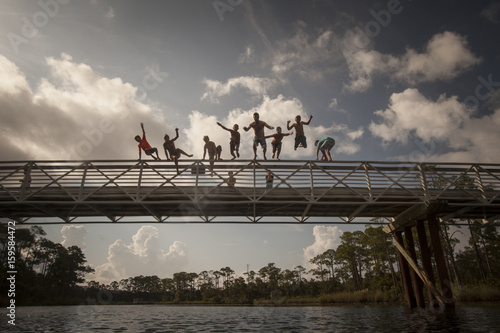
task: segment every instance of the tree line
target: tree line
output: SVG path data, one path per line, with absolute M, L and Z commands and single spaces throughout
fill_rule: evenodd
M 240 276 L 229 266 L 214 270 L 206 270 L 199 273 L 187 272 L 176 272 L 171 277 L 147 276 L 140 275 L 112 282 L 108 285 L 93 281 L 85 281 L 85 276 L 94 270 L 88 265 L 81 249 L 75 246 L 66 248 L 45 238 L 45 233 L 41 227 L 16 229 L 16 252 L 18 304 L 87 304 L 89 299 L 97 303 L 162 302 L 173 303 L 200 302 L 216 304 L 252 304 L 256 301 L 290 299 L 317 298 L 323 295 L 345 292 L 355 292 L 365 290 L 382 293 L 386 300 L 403 300 L 402 289 L 398 260 L 391 236 L 383 231 L 381 227 L 366 226 L 365 231 L 343 232 L 339 246 L 309 259 L 312 268 L 307 269 L 299 265 L 292 269 L 283 269 L 271 263 L 257 270 L 248 270 Z M 458 240 L 455 236 L 464 231 L 455 228 L 452 233 L 447 225 L 441 226 L 441 236 L 450 274 L 456 286 L 484 284 L 496 285 L 500 282 L 497 277 L 500 270 L 500 237 L 497 226 L 469 220 L 468 231 L 472 236 L 464 249 L 457 251 Z M 0 257 L 2 264 L 0 282 L 3 291 L 6 280 L 5 245 Z M 1 295 L 3 303 L 5 295 Z M 5 235 L 3 228 L 1 235 Z

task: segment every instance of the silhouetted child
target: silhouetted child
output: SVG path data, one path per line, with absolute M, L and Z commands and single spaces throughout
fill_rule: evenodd
M 135 140 L 140 143 L 138 144 L 139 152 L 139 160 L 141 160 L 141 149 L 144 150 L 145 154 L 149 156 L 151 156 L 156 160 L 160 160 L 157 148 L 153 148 L 148 142 L 146 138 L 146 136 L 143 123 L 141 122 L 142 135 L 142 139 L 139 135 L 135 136 Z M 156 153 L 156 157 L 152 154 Z
M 230 129 L 224 126 L 219 122 L 217 122 L 218 125 L 231 133 L 230 142 L 230 152 L 233 158 L 232 159 L 233 161 L 236 157 L 240 157 L 239 151 L 240 141 L 240 133 L 238 132 L 239 126 L 238 124 L 234 124 L 233 129 Z
M 267 150 L 267 146 L 264 131 L 264 127 L 267 127 L 269 129 L 275 129 L 264 121 L 260 121 L 259 113 L 255 112 L 253 116 L 254 120 L 248 127 L 242 128 L 246 131 L 249 131 L 253 127 L 255 135 L 253 142 L 254 160 L 256 160 L 257 156 L 257 146 L 260 144 L 262 148 L 264 160 L 268 160 L 265 155 Z
M 176 136 L 172 139 L 171 140 L 167 134 L 164 135 L 164 141 L 163 146 L 165 154 L 167 158 L 168 161 L 171 158 L 174 162 L 176 167 L 177 173 L 178 175 L 179 173 L 178 164 L 178 160 L 182 154 L 188 157 L 192 157 L 193 155 L 192 154 L 188 154 L 180 148 L 176 148 L 174 141 L 179 138 L 178 128 L 175 129 L 176 133 Z M 170 154 L 170 158 L 169 157 Z
M 222 150 L 222 146 L 221 145 L 217 145 L 216 150 L 216 155 L 215 160 L 222 160 L 221 157 Z
M 296 122 L 294 124 L 290 125 L 290 121 L 291 120 L 287 121 L 287 129 L 290 130 L 294 128 L 296 133 L 294 149 L 295 151 L 300 145 L 300 147 L 307 148 L 307 144 L 306 139 L 304 132 L 303 125 L 309 125 L 310 122 L 312 118 L 311 114 L 307 122 L 301 121 L 301 116 L 297 115 L 295 119 Z
M 278 161 L 281 150 L 282 146 L 282 140 L 284 136 L 288 136 L 293 134 L 293 132 L 287 133 L 282 133 L 282 129 L 278 126 L 276 129 L 276 133 L 264 137 L 267 138 L 273 137 L 273 141 L 271 142 L 273 150 L 273 153 L 272 158 L 274 158 L 276 154 L 276 158 Z
M 206 154 L 208 151 L 210 164 L 211 172 L 211 176 L 213 176 L 213 168 L 216 151 L 217 149 L 215 143 L 212 141 L 210 141 L 209 136 L 205 136 L 204 135 L 203 140 L 205 142 L 204 149 L 203 160 L 205 160 Z

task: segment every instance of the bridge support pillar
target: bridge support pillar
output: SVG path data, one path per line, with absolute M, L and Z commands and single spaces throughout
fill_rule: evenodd
M 453 308 L 455 304 L 448 272 L 439 234 L 439 224 L 434 212 L 439 208 L 439 204 L 430 204 L 423 207 L 414 207 L 395 218 L 391 224 L 385 230 L 393 234 L 393 241 L 397 249 L 404 289 L 407 303 L 410 308 L 425 307 L 426 299 L 424 292 L 424 285 L 427 289 L 427 301 L 431 307 Z M 416 227 L 421 257 L 419 262 L 417 255 L 413 233 L 413 227 Z M 432 261 L 434 257 L 435 269 L 438 274 L 438 283 L 436 283 Z M 427 234 L 431 240 L 429 245 Z
M 441 242 L 439 235 L 439 225 L 435 215 L 429 215 L 427 218 L 430 237 L 435 259 L 437 272 L 439 277 L 442 294 L 442 300 L 444 303 L 445 308 L 453 308 L 455 305 L 453 294 L 451 286 L 451 282 L 448 271 Z

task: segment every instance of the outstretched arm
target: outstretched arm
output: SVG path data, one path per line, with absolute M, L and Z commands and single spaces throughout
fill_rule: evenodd
M 246 132 L 250 130 L 252 128 L 252 124 L 251 124 L 247 127 L 243 127 L 243 128 Z
M 223 125 L 219 122 L 216 123 L 225 130 L 230 131 L 230 129 L 229 129 Z
M 309 119 L 307 122 L 303 122 L 303 124 L 308 125 L 309 125 L 311 120 L 313 116 L 311 115 L 310 114 Z
M 144 125 L 142 122 L 140 124 L 141 126 L 143 137 L 145 136 L 145 132 Z
M 269 129 L 274 129 L 274 127 L 267 124 L 268 123 L 263 123 L 265 124 L 263 125 Z

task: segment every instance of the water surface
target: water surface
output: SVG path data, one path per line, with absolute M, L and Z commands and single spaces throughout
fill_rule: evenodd
M 347 332 L 489 332 L 500 332 L 500 304 L 488 305 L 475 305 L 459 306 L 452 312 L 447 314 L 439 311 L 422 310 L 410 311 L 406 306 L 338 306 L 316 307 L 257 307 L 235 306 L 176 306 L 154 305 L 95 305 L 40 307 L 18 307 L 16 315 L 16 326 L 7 325 L 7 318 L 4 310 L 0 327 L 0 332 Z

